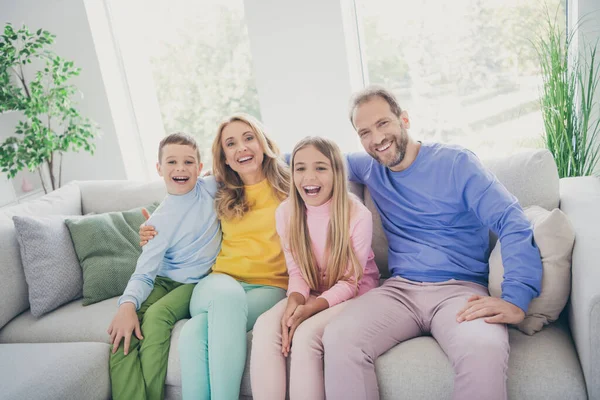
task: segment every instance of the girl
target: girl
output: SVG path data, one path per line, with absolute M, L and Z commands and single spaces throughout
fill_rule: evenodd
M 341 154 L 336 144 L 324 138 L 308 137 L 296 144 L 291 157 L 292 181 L 289 198 L 280 205 L 276 213 L 277 230 L 281 238 L 289 276 L 288 297 L 260 317 L 254 327 L 251 363 L 251 380 L 254 399 L 286 399 L 286 357 L 291 354 L 289 395 L 291 399 L 324 399 L 322 334 L 328 321 L 342 310 L 345 304 L 340 304 L 377 286 L 379 274 L 371 247 L 372 231 L 372 217 L 370 211 L 357 199 L 347 192 L 347 181 Z
M 230 400 L 239 398 L 239 391 L 246 360 L 246 332 L 252 329 L 258 316 L 284 298 L 288 280 L 284 257 L 275 225 L 275 211 L 289 191 L 289 170 L 280 158 L 276 145 L 265 133 L 259 122 L 249 115 L 237 114 L 226 119 L 219 127 L 213 146 L 213 173 L 221 185 L 216 195 L 215 206 L 221 222 L 223 237 L 221 250 L 213 267 L 213 272 L 195 287 L 190 304 L 191 319 L 183 326 L 179 340 L 179 350 L 182 372 L 182 390 L 184 399 Z M 155 235 L 150 228 L 144 227 L 140 232 L 142 242 Z

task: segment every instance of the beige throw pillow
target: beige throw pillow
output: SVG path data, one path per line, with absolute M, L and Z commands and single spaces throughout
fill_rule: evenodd
M 531 336 L 542 329 L 546 325 L 556 320 L 568 301 L 571 287 L 571 259 L 575 236 L 574 230 L 566 215 L 559 209 L 549 211 L 537 206 L 532 206 L 524 210 L 526 216 L 533 226 L 534 239 L 540 251 L 543 267 L 542 289 L 539 297 L 532 300 L 524 321 L 517 325 L 518 329 Z M 501 256 L 501 246 L 499 240 L 490 256 L 489 292 L 492 296 L 500 297 L 504 271 Z

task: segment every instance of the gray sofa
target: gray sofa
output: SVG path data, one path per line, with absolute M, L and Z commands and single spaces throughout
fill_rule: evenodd
M 103 399 L 111 397 L 108 367 L 109 348 L 106 330 L 116 310 L 116 297 L 84 308 L 78 299 L 36 320 L 29 311 L 28 288 L 24 276 L 12 219 L 13 215 L 77 215 L 130 209 L 162 198 L 165 193 L 162 182 L 143 184 L 120 181 L 73 182 L 39 200 L 0 210 L 0 302 L 0 397 L 4 399 Z M 600 399 L 600 180 L 590 177 L 559 180 L 553 159 L 547 151 L 539 150 L 485 163 L 519 200 L 523 206 L 538 205 L 550 210 L 559 206 L 569 217 L 576 231 L 576 242 L 573 255 L 572 290 L 570 301 L 560 320 L 531 337 L 510 328 L 511 355 L 508 376 L 508 390 L 510 399 Z M 419 337 L 396 346 L 378 360 L 376 365 L 382 399 L 450 399 L 453 383 L 453 372 L 445 354 L 431 337 Z M 181 398 L 179 358 L 176 343 L 184 321 L 180 321 L 174 329 L 166 383 L 166 398 Z M 373 244 L 378 265 L 383 272 L 387 272 L 385 238 L 382 233 L 378 216 L 366 191 L 358 184 L 351 189 L 363 198 L 373 212 L 376 221 Z M 242 397 L 252 396 L 247 367 L 242 384 Z

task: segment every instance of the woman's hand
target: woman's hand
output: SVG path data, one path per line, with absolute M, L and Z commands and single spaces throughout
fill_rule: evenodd
M 148 226 L 144 224 L 143 224 L 141 225 L 140 226 L 139 232 L 140 240 L 140 246 L 142 247 L 157 234 L 156 229 L 152 226 Z M 142 213 L 147 221 L 150 217 L 150 214 L 148 212 L 144 207 L 142 210 Z
M 287 357 L 289 353 L 290 345 L 291 341 L 288 337 L 290 328 L 287 326 L 287 322 L 296 310 L 298 306 L 304 305 L 306 300 L 302 294 L 294 292 L 288 296 L 286 308 L 282 317 L 281 323 L 282 341 L 282 353 Z

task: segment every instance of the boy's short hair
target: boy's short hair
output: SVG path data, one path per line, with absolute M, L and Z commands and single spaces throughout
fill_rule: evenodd
M 201 160 L 199 149 L 196 140 L 191 136 L 182 132 L 175 132 L 168 135 L 162 139 L 159 145 L 158 156 L 159 164 L 162 160 L 163 148 L 167 145 L 171 144 L 175 144 L 186 145 L 192 147 L 196 152 L 197 160 L 200 164 Z

